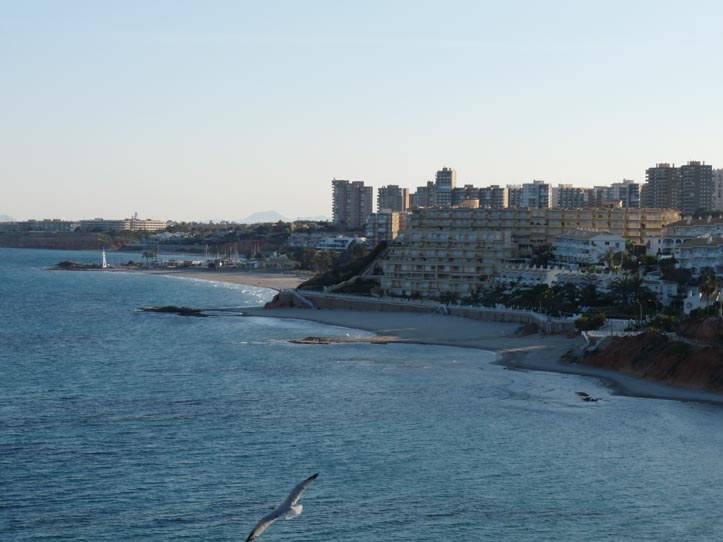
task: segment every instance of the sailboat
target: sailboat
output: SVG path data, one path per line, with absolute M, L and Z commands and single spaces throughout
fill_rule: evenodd
M 108 268 L 108 264 L 107 262 L 105 249 L 103 247 L 102 252 L 102 269 L 106 269 Z

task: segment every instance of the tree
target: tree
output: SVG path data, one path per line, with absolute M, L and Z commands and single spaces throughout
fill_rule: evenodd
M 587 331 L 591 330 L 598 329 L 606 322 L 607 316 L 603 313 L 595 313 L 593 314 L 589 314 L 581 317 L 576 320 L 575 323 L 576 328 L 581 331 Z
M 602 256 L 602 260 L 605 264 L 608 269 L 613 269 L 616 267 L 615 262 L 621 260 L 622 260 L 624 264 L 624 256 L 621 252 L 613 253 L 610 249 Z
M 673 258 L 668 258 L 666 259 L 660 260 L 659 264 L 661 275 L 664 280 L 668 280 L 676 282 L 680 285 L 690 285 L 694 284 L 692 273 L 690 269 L 676 267 L 677 261 Z
M 478 305 L 482 298 L 481 288 L 477 287 L 472 289 L 468 295 L 463 299 L 463 304 L 474 305 Z
M 335 259 L 331 252 L 325 251 L 320 251 L 315 254 L 313 262 L 314 271 L 318 273 L 322 273 L 327 271 L 332 268 Z
M 642 283 L 641 279 L 635 276 L 619 278 L 612 282 L 610 289 L 610 293 L 614 300 L 615 301 L 622 305 L 629 305 L 637 299 L 637 295 Z
M 703 295 L 706 302 L 706 309 L 709 307 L 710 297 L 717 290 L 716 277 L 713 269 L 708 267 L 702 270 L 698 282 L 698 287 L 701 294 Z
M 553 258 L 554 256 L 554 249 L 552 245 L 547 244 L 543 244 L 538 246 L 533 249 L 533 253 L 531 257 L 530 264 L 534 266 L 541 266 L 546 267 Z
M 580 304 L 583 306 L 594 306 L 598 303 L 599 297 L 595 281 L 595 277 L 591 275 L 586 278 L 585 282 L 580 290 Z
M 447 304 L 455 304 L 459 298 L 455 292 L 447 291 L 440 293 L 439 298 L 440 303 Z
M 143 252 L 142 256 L 145 260 L 146 266 L 148 266 L 151 260 L 155 261 L 157 257 L 157 252 L 154 250 L 151 250 Z

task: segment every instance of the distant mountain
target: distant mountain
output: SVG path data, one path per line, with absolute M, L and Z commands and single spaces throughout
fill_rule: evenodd
M 285 222 L 288 221 L 284 216 L 279 213 L 275 211 L 265 211 L 253 213 L 240 221 L 243 223 L 250 224 L 259 223 L 263 223 L 283 221 Z
M 7 215 L 0 215 L 0 222 L 14 222 L 15 220 L 14 218 Z

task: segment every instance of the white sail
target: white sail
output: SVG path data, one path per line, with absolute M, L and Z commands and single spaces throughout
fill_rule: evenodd
M 103 269 L 107 269 L 108 267 L 105 249 L 103 249 L 102 252 L 102 267 Z

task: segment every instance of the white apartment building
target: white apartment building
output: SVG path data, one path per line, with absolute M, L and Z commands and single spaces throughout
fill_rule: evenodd
M 96 218 L 92 220 L 81 220 L 78 228 L 82 231 L 100 232 L 121 231 L 157 231 L 166 229 L 168 225 L 167 221 L 157 220 L 132 218 L 117 220 L 108 220 L 101 218 Z
M 610 291 L 611 283 L 622 276 L 615 272 L 596 273 L 584 272 L 556 266 L 538 267 L 521 264 L 511 264 L 500 267 L 496 275 L 489 278 L 492 282 L 509 286 L 514 285 L 529 287 L 544 284 L 551 286 L 558 284 L 572 284 L 579 287 L 592 283 L 598 291 L 605 292 Z
M 710 268 L 714 270 L 717 277 L 723 277 L 723 237 L 707 237 L 703 238 L 690 239 L 683 242 L 675 248 L 673 253 L 678 263 L 678 268 L 690 269 L 694 275 L 698 275 L 704 268 Z
M 529 287 L 544 284 L 551 286 L 557 281 L 557 277 L 564 272 L 562 268 L 555 266 L 551 267 L 533 266 L 522 264 L 501 265 L 497 270 L 494 276 L 490 277 L 490 281 L 497 284 L 522 286 Z
M 572 230 L 556 237 L 553 244 L 554 250 L 554 259 L 555 263 L 575 268 L 601 264 L 606 256 L 625 251 L 625 239 L 621 236 L 602 231 L 578 230 Z
M 703 237 L 723 237 L 723 218 L 714 218 L 710 215 L 705 218 L 697 219 L 688 218 L 668 224 L 664 229 L 662 235 L 651 248 L 651 253 L 655 253 L 665 255 L 672 255 L 675 249 L 685 241 Z

